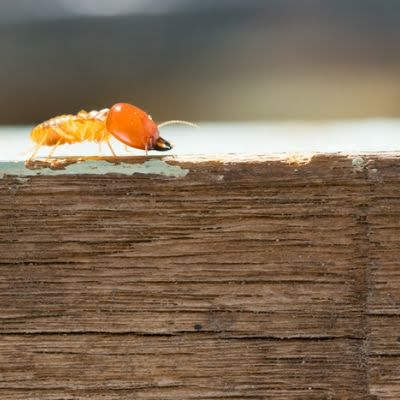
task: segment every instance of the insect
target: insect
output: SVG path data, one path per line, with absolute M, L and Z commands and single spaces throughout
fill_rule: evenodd
M 111 136 L 127 146 L 147 151 L 151 150 L 164 151 L 172 149 L 172 145 L 159 135 L 159 128 L 171 124 L 185 124 L 191 126 L 198 127 L 194 124 L 186 121 L 176 120 L 167 121 L 157 125 L 147 113 L 138 107 L 127 103 L 117 103 L 110 108 L 92 112 L 81 111 L 75 115 L 63 115 L 55 117 L 34 127 L 31 133 L 31 138 L 35 144 L 32 154 L 28 161 L 33 159 L 42 146 L 53 146 L 48 158 L 52 156 L 57 147 L 61 145 L 81 142 L 86 140 L 101 143 L 106 142 L 113 156 L 117 157 L 110 143 Z

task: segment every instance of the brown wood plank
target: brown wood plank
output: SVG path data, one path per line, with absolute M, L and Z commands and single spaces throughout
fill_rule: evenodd
M 307 396 L 311 393 L 322 396 L 348 395 L 350 390 L 356 398 L 361 395 L 359 381 L 359 342 L 350 339 L 308 340 L 235 339 L 212 334 L 204 334 L 196 333 L 171 336 L 138 336 L 129 334 L 27 335 L 2 336 L 0 351 L 7 366 L 2 372 L 2 388 L 11 399 L 13 392 L 19 395 L 28 389 L 35 391 L 45 398 L 66 398 L 60 396 L 78 396 L 83 393 L 107 399 L 114 398 L 118 391 L 128 398 L 159 398 L 167 399 L 186 398 L 264 398 L 265 394 L 277 396 Z M 14 354 L 20 354 L 17 360 Z M 354 385 L 355 391 L 348 385 Z
M 370 289 L 368 293 L 368 342 L 370 391 L 380 398 L 389 398 L 396 399 L 400 398 L 400 262 L 400 204 L 399 165 L 391 160 L 377 160 L 374 164 L 376 178 L 373 182 L 371 199 L 368 212 L 369 232 L 369 266 L 371 273 Z
M 372 156 L 362 164 L 344 156 L 316 156 L 309 164 L 299 165 L 276 160 L 216 161 L 169 161 L 191 171 L 186 177 L 178 179 L 158 176 L 72 175 L 34 177 L 21 180 L 11 176 L 0 179 L 0 397 L 7 399 L 42 399 L 132 398 L 145 399 L 300 398 L 371 398 L 399 394 L 399 371 L 392 369 L 383 380 L 374 373 L 381 365 L 381 351 L 386 355 L 381 368 L 387 368 L 398 353 L 391 326 L 375 324 L 375 314 L 389 313 L 391 319 L 398 310 L 398 225 L 399 157 Z

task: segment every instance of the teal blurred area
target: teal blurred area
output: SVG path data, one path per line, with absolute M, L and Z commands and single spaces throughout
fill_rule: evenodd
M 28 124 L 40 122 L 56 115 L 106 107 L 121 101 L 131 102 L 150 112 L 156 120 L 181 119 L 196 121 L 231 121 L 308 120 L 387 117 L 400 117 L 400 2 L 396 0 L 337 0 L 328 2 L 316 0 L 218 0 L 145 0 L 2 0 L 0 4 L 0 124 Z

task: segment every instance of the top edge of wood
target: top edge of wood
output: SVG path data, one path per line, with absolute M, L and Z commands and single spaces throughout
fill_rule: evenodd
M 318 159 L 339 160 L 349 160 L 351 166 L 355 168 L 363 168 L 370 160 L 383 159 L 400 159 L 400 152 L 362 152 L 358 153 L 282 153 L 260 154 L 226 154 L 182 155 L 177 156 L 167 155 L 145 156 L 109 157 L 85 157 L 81 156 L 69 157 L 57 157 L 49 159 L 38 159 L 27 161 L 0 161 L 0 178 L 8 175 L 23 176 L 48 175 L 72 175 L 89 174 L 102 175 L 110 173 L 129 175 L 137 173 L 153 175 L 161 175 L 173 177 L 183 177 L 187 175 L 190 165 L 213 164 L 241 164 L 282 163 L 295 166 L 306 165 Z

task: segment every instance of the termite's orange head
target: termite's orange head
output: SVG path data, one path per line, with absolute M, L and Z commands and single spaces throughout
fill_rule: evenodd
M 170 143 L 160 137 L 158 127 L 149 114 L 137 107 L 127 103 L 117 103 L 110 108 L 106 121 L 106 127 L 109 133 L 110 133 L 117 139 L 128 146 L 144 150 L 151 150 L 166 151 L 172 149 L 172 147 Z

